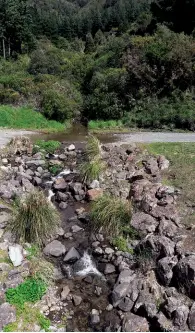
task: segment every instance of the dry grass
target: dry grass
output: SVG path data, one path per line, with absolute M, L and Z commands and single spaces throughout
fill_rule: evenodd
M 96 159 L 101 157 L 101 153 L 100 142 L 97 137 L 93 136 L 94 135 L 89 135 L 89 136 L 86 146 L 86 153 L 89 160 L 91 160 Z
M 13 214 L 13 218 L 10 222 L 8 227 L 16 238 L 17 241 L 25 241 L 35 243 L 41 246 L 45 239 L 49 238 L 55 231 L 60 222 L 60 218 L 58 213 L 56 209 L 49 203 L 47 199 L 41 191 L 34 191 L 26 196 L 25 201 L 20 201 Z

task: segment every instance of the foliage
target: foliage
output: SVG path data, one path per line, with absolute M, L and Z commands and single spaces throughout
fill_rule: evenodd
M 109 196 L 105 194 L 92 204 L 91 216 L 92 222 L 92 228 L 96 230 L 102 228 L 103 232 L 104 232 L 110 237 L 115 237 L 119 235 L 124 225 L 130 223 L 131 213 L 131 209 L 130 202 L 124 201 L 119 198 Z
M 51 165 L 53 166 L 49 166 L 49 171 L 55 176 L 61 172 L 63 168 L 61 165 Z
M 112 245 L 116 247 L 117 247 L 117 248 L 119 251 L 128 252 L 132 254 L 133 254 L 133 249 L 129 248 L 128 244 L 127 239 L 126 240 L 123 236 L 119 236 L 112 239 Z
M 104 129 L 102 130 L 111 129 L 119 129 L 123 127 L 123 124 L 121 120 L 109 120 L 105 121 L 101 120 L 90 120 L 88 124 L 88 128 L 91 130 Z
M 46 141 L 44 140 L 38 140 L 34 143 L 36 144 L 34 145 L 39 147 L 39 149 L 43 149 L 44 150 L 48 153 L 49 153 L 53 154 L 58 148 L 59 150 L 59 148 L 61 144 L 59 141 L 51 140 Z
M 94 180 L 97 179 L 98 179 L 104 168 L 104 163 L 98 158 L 90 161 L 89 160 L 82 162 L 79 166 L 79 171 L 81 176 L 83 180 L 83 182 L 89 183 Z
M 15 288 L 11 288 L 7 289 L 6 294 L 6 301 L 10 303 L 11 304 L 15 305 L 20 308 L 23 308 L 25 302 L 31 302 L 33 303 L 41 299 L 41 297 L 45 294 L 46 290 L 46 286 L 44 282 L 42 280 L 33 278 L 28 278 L 21 284 Z
M 59 215 L 57 211 L 49 202 L 42 191 L 35 191 L 28 194 L 25 199 L 20 201 L 19 205 L 16 209 L 10 222 L 8 227 L 16 237 L 17 241 L 21 240 L 35 243 L 39 245 L 42 245 L 45 239 L 49 238 L 56 229 L 59 224 L 60 220 Z
M 86 151 L 87 157 L 88 157 L 90 161 L 91 160 L 95 159 L 100 158 L 101 153 L 100 142 L 96 136 L 90 135 L 87 141 L 86 147 Z
M 9 106 L 1 105 L 0 108 L 0 127 L 21 128 L 26 129 L 39 130 L 48 132 L 63 131 L 66 127 L 66 125 L 64 124 L 59 123 L 55 121 L 50 121 L 45 118 L 42 114 L 32 110 L 31 108 L 25 107 L 14 108 Z

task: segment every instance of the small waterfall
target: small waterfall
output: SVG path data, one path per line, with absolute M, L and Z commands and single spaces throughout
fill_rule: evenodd
M 96 275 L 102 277 L 104 276 L 97 270 L 95 263 L 92 258 L 86 250 L 83 255 L 73 266 L 73 272 L 74 276 L 86 276 L 92 274 L 92 275 Z

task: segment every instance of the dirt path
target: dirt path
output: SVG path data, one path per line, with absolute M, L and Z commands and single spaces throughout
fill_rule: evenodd
M 141 143 L 165 142 L 195 142 L 195 133 L 178 133 L 166 132 L 168 133 L 162 132 L 138 132 L 140 133 L 122 134 L 116 134 L 115 137 L 118 136 L 118 140 L 115 141 L 121 141 L 121 143 L 125 142 L 126 143 L 130 142 Z
M 11 139 L 17 136 L 19 136 L 24 135 L 22 136 L 28 135 L 32 135 L 35 133 L 31 131 L 21 130 L 4 129 L 0 129 L 0 148 L 1 148 L 7 144 Z

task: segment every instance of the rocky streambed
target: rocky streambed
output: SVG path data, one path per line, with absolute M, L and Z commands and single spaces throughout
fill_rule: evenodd
M 154 157 L 134 144 L 123 145 L 107 144 L 101 146 L 101 155 L 106 164 L 106 168 L 99 180 L 95 180 L 90 184 L 83 184 L 78 171 L 78 165 L 85 157 L 84 150 L 73 145 L 63 145 L 53 154 L 46 154 L 40 151 L 33 153 L 33 146 L 27 141 L 16 141 L 11 151 L 2 153 L 1 159 L 3 175 L 0 182 L 0 251 L 4 252 L 17 249 L 20 261 L 16 268 L 3 262 L 0 263 L 2 275 L 0 282 L 0 328 L 15 320 L 15 309 L 5 302 L 5 291 L 20 284 L 30 273 L 25 251 L 14 242 L 13 236 L 5 228 L 10 215 L 9 204 L 14 202 L 16 196 L 21 196 L 37 187 L 44 192 L 51 204 L 59 209 L 62 219 L 62 224 L 52 239 L 47 240 L 43 249 L 44 257 L 55 265 L 55 285 L 51 285 L 37 306 L 52 322 L 51 331 L 182 331 L 195 330 L 195 250 L 194 231 L 185 228 L 177 206 L 177 199 L 180 194 L 178 189 L 162 184 L 163 172 L 169 168 L 169 161 L 163 156 Z M 103 193 L 107 193 L 132 202 L 132 217 L 128 224 L 135 230 L 135 235 L 129 238 L 125 250 L 113 245 L 100 229 L 95 235 L 90 228 L 90 203 Z M 63 170 L 55 176 L 50 172 L 55 165 Z M 34 330 L 38 331 L 42 328 L 35 326 Z

